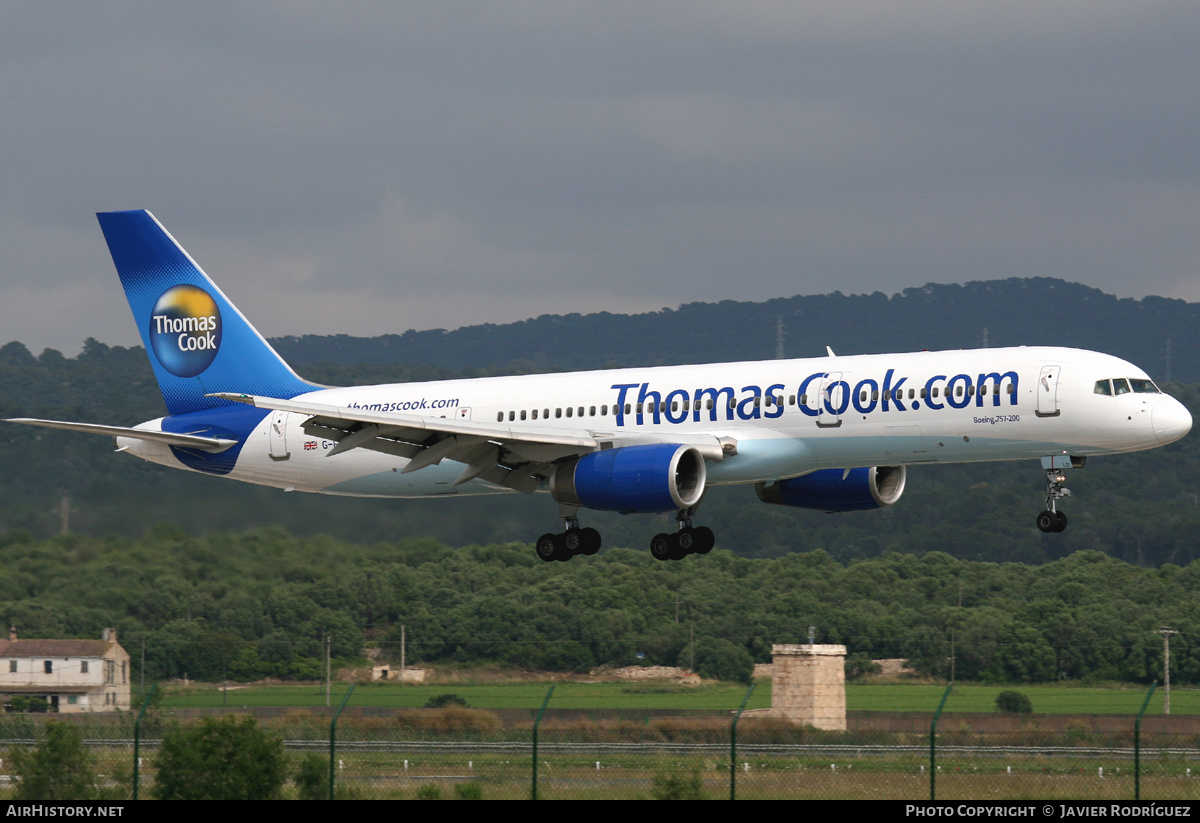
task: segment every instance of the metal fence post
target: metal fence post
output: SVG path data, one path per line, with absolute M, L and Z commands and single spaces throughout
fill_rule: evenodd
M 329 775 L 329 800 L 335 800 L 336 726 L 341 713 L 354 689 L 356 684 L 352 682 L 349 687 L 331 721 L 330 732 Z
M 743 700 L 732 721 L 731 728 L 731 746 L 730 751 L 731 755 L 730 778 L 730 800 L 736 800 L 736 731 L 738 722 L 743 711 L 754 689 L 756 684 L 752 683 L 749 688 Z
M 538 798 L 538 742 L 539 728 L 542 717 L 554 690 L 554 686 L 551 686 L 538 713 L 533 726 L 532 753 L 532 782 L 531 799 L 536 801 Z
M 1140 800 L 1140 726 L 1142 717 L 1147 709 L 1149 702 L 1157 684 L 1156 679 L 1152 684 L 1147 694 L 1135 721 L 1134 749 L 1135 757 L 1135 801 Z
M 954 683 L 950 683 L 947 688 L 932 719 L 930 733 L 930 801 L 936 801 L 936 772 L 937 768 L 936 759 L 936 730 L 937 724 L 947 699 L 950 694 Z
M 135 802 L 139 797 L 140 763 L 140 730 L 142 721 L 158 683 L 154 683 L 146 697 L 135 721 L 134 736 L 134 750 L 132 798 Z

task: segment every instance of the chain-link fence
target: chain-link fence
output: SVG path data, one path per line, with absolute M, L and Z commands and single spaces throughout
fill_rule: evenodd
M 270 792 L 284 798 L 325 798 L 332 791 L 337 799 L 529 799 L 605 799 L 843 799 L 929 800 L 934 790 L 938 800 L 1132 800 L 1200 800 L 1200 735 L 1143 729 L 1136 737 L 1133 717 L 1056 724 L 1034 717 L 1004 730 L 977 728 L 955 716 L 943 716 L 932 747 L 928 726 L 899 731 L 882 723 L 860 723 L 847 732 L 817 731 L 763 715 L 744 715 L 734 733 L 734 713 L 698 712 L 692 715 L 633 718 L 548 710 L 538 724 L 537 713 L 449 707 L 438 709 L 348 710 L 292 709 L 223 721 L 217 713 L 148 713 L 138 729 L 135 718 L 0 716 L 0 797 L 39 799 L 28 792 L 58 792 L 53 799 L 66 799 L 72 787 L 36 788 L 44 772 L 89 774 L 94 798 L 123 799 L 167 796 L 168 771 L 222 768 L 222 763 L 187 766 L 168 756 L 174 734 L 197 730 L 251 728 L 276 749 L 257 750 L 241 765 L 233 748 L 222 754 L 224 764 L 245 774 L 269 762 L 280 780 Z M 63 727 L 75 730 L 84 754 L 71 766 L 69 744 L 50 730 Z M 215 785 L 222 779 L 209 770 L 204 780 Z

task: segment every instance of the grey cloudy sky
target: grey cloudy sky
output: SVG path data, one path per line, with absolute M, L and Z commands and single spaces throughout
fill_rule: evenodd
M 93 212 L 133 208 L 151 209 L 264 334 L 344 333 L 362 335 L 523 319 L 545 313 L 652 310 L 687 302 L 901 289 L 926 284 L 1024 276 L 1059 276 L 1124 296 L 1162 295 L 1200 301 L 1200 3 L 1190 2 L 688 2 L 207 2 L 7 2 L 0 6 L 0 337 L 75 353 L 87 336 L 124 346 L 138 341 Z

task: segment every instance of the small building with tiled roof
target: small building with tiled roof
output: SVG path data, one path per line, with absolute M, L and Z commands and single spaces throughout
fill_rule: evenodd
M 130 710 L 130 656 L 117 641 L 115 629 L 105 628 L 100 640 L 68 639 L 18 639 L 15 626 L 6 641 L 0 641 L 0 694 L 6 703 L 18 695 L 45 698 L 50 710 L 64 713 Z

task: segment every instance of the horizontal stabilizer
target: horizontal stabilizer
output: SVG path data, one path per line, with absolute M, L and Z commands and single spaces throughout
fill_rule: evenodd
M 88 433 L 166 443 L 173 446 L 197 449 L 217 453 L 236 445 L 238 441 L 233 440 L 134 428 L 72 422 L 26 418 L 12 418 L 5 421 L 29 425 Z

